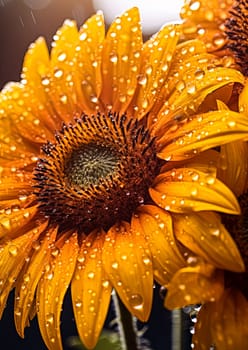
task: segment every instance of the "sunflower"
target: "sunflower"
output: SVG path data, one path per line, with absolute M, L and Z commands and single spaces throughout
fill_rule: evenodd
M 181 10 L 180 14 L 183 21 L 182 28 L 183 26 L 183 40 L 193 39 L 197 38 L 205 42 L 208 51 L 217 54 L 221 56 L 225 56 L 230 65 L 236 64 L 239 69 L 247 76 L 248 72 L 247 66 L 248 50 L 248 34 L 247 30 L 248 22 L 248 4 L 246 0 L 209 0 L 211 1 L 203 0 L 186 0 Z M 233 58 L 235 62 L 231 62 Z
M 247 232 L 248 226 L 248 145 L 247 141 L 238 141 L 222 145 L 218 154 L 216 152 L 216 161 L 218 165 L 218 175 L 232 190 L 238 198 L 241 209 L 241 216 L 222 214 L 220 219 L 217 214 L 200 212 L 194 215 L 195 225 L 192 225 L 193 221 L 188 215 L 178 215 L 174 221 L 174 231 L 176 238 L 194 254 L 193 266 L 187 266 L 177 271 L 168 285 L 168 293 L 165 305 L 170 308 L 181 307 L 186 304 L 201 303 L 203 304 L 197 317 L 197 321 L 193 338 L 194 350 L 206 350 L 213 347 L 219 350 L 246 350 L 248 346 L 248 327 L 247 323 L 248 315 L 248 240 Z M 248 93 L 248 82 L 239 96 L 239 110 L 246 115 L 248 121 L 248 107 L 247 103 Z M 216 216 L 216 224 L 213 226 L 214 219 L 211 220 L 211 225 L 208 224 L 209 216 Z M 223 103 L 219 102 L 219 107 L 229 109 Z M 232 265 L 240 263 L 240 271 Z
M 203 210 L 215 210 L 231 214 L 239 214 L 239 205 L 233 193 L 218 179 L 209 154 L 199 155 L 208 148 L 247 137 L 248 128 L 245 115 L 225 110 L 197 114 L 197 109 L 209 93 L 228 84 L 243 83 L 244 79 L 241 73 L 225 66 L 223 61 L 206 52 L 204 44 L 196 40 L 179 44 L 181 25 L 166 25 L 149 40 L 143 44 L 138 9 L 132 8 L 114 21 L 105 36 L 103 16 L 99 13 L 93 16 L 78 30 L 74 22 L 67 20 L 55 35 L 50 54 L 42 37 L 32 44 L 26 54 L 20 82 L 8 84 L 0 94 L 0 201 L 1 210 L 0 223 L 0 286 L 1 290 L 0 309 L 2 315 L 10 291 L 15 287 L 15 325 L 20 336 L 24 337 L 24 329 L 36 314 L 44 342 L 49 349 L 62 349 L 60 329 L 60 314 L 65 293 L 70 285 L 75 318 L 80 338 L 89 349 L 94 347 L 103 326 L 110 300 L 113 287 L 116 291 L 127 309 L 141 321 L 148 320 L 152 302 L 153 279 L 164 285 L 186 263 L 174 237 L 171 213 L 190 213 L 192 220 Z

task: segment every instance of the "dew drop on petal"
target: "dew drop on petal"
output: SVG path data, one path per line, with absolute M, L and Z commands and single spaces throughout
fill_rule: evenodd
M 58 57 L 58 61 L 62 62 L 65 61 L 65 60 L 67 57 L 66 53 L 63 52 L 59 54 Z
M 13 245 L 10 245 L 9 249 L 8 250 L 10 255 L 13 256 L 17 256 L 18 252 L 18 250 L 17 246 Z
M 144 300 L 143 302 L 143 297 L 139 294 L 132 294 L 129 298 L 129 302 L 132 308 L 134 308 L 136 310 L 141 310 L 143 308 Z
M 50 84 L 50 79 L 47 77 L 43 77 L 41 80 L 42 85 L 47 86 Z
M 189 10 L 196 11 L 200 8 L 201 3 L 200 5 L 200 1 L 192 1 L 190 4 L 189 8 L 191 9 Z
M 54 314 L 50 313 L 46 315 L 46 319 L 47 323 L 52 324 L 54 321 Z

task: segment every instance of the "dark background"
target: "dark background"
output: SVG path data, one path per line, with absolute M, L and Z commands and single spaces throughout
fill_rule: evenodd
M 80 26 L 87 17 L 95 12 L 89 0 L 26 0 L 6 0 L 0 0 L 0 89 L 9 81 L 16 81 L 20 80 L 20 75 L 25 52 L 30 44 L 41 35 L 45 37 L 49 45 L 53 36 L 66 18 L 75 19 Z M 10 296 L 2 319 L 0 322 L 0 333 L 1 349 L 16 350 L 46 350 L 40 335 L 36 318 L 31 323 L 31 327 L 27 328 L 24 340 L 19 337 L 16 332 L 14 327 L 13 312 L 13 291 Z M 152 313 L 148 325 L 148 329 L 144 336 L 150 341 L 152 350 L 158 350 L 171 349 L 171 313 L 163 308 L 163 302 L 158 285 L 154 290 L 154 301 Z M 64 350 L 73 349 L 67 345 L 67 339 L 71 336 L 77 335 L 74 318 L 72 311 L 69 292 L 67 294 L 65 300 L 63 309 L 61 327 L 64 346 Z M 184 349 L 189 349 L 189 321 L 185 320 L 183 326 Z M 106 324 L 108 328 L 108 321 L 114 317 L 112 309 L 110 310 Z M 43 8 L 35 9 L 35 4 L 44 5 Z M 28 6 L 27 2 L 32 5 L 33 1 L 33 6 Z

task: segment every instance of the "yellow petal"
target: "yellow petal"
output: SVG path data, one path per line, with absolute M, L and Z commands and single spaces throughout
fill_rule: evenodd
M 220 165 L 218 169 L 218 177 L 238 196 L 247 191 L 248 182 L 247 184 L 248 164 L 247 158 L 248 150 L 248 146 L 247 142 L 241 141 L 235 141 L 237 142 L 232 142 L 225 145 L 221 146 L 221 161 Z
M 88 236 L 82 244 L 79 254 L 74 276 L 72 280 L 71 293 L 72 291 L 72 301 L 76 323 L 79 335 L 85 345 L 89 348 L 94 348 L 96 344 L 104 323 L 107 313 L 110 301 L 111 293 L 112 288 L 104 270 L 102 266 L 102 247 L 105 233 L 102 231 L 98 232 L 94 231 Z
M 107 105 L 114 111 L 118 111 L 120 114 L 124 112 L 134 94 L 137 83 L 136 77 L 139 72 L 140 68 L 142 41 L 142 37 L 139 13 L 138 9 L 134 7 L 115 20 L 109 28 L 104 44 L 102 62 L 103 84 L 104 88 L 102 92 L 101 99 L 103 103 Z
M 173 55 L 180 35 L 179 26 L 175 25 L 168 25 L 163 27 L 160 31 L 144 44 L 142 55 L 143 59 L 141 70 L 138 76 L 138 82 L 137 91 L 131 107 L 133 107 L 132 114 L 136 116 L 139 120 L 141 118 L 155 105 L 156 111 L 159 110 L 161 103 L 165 100 L 165 96 L 160 96 L 165 94 L 163 88 L 166 84 L 167 76 L 171 65 L 173 61 Z
M 206 264 L 201 264 L 191 267 L 187 267 L 183 268 L 176 273 L 170 282 L 167 287 L 167 294 L 165 300 L 165 307 L 170 309 L 179 308 L 191 304 L 203 303 L 203 302 L 211 300 L 213 301 L 219 299 L 223 292 L 223 276 L 221 271 L 215 270 L 213 266 Z
M 50 252 L 56 237 L 57 229 L 49 228 L 44 236 L 43 240 L 34 242 L 32 248 L 33 246 L 33 251 L 29 252 L 31 257 L 29 261 L 22 270 L 20 278 L 18 279 L 15 291 L 15 323 L 17 331 L 21 337 L 24 337 L 24 329 L 29 323 L 29 318 L 35 298 L 35 293 L 37 285 L 49 261 L 50 257 Z M 38 227 L 40 231 L 44 231 L 47 225 L 47 222 L 42 225 Z
M 248 97 L 248 81 L 246 81 L 246 83 L 242 91 L 239 96 L 239 111 L 242 113 L 246 114 L 248 117 L 248 101 L 247 103 Z
M 157 207 L 149 205 L 140 206 L 132 218 L 131 227 L 136 230 L 143 233 L 151 253 L 154 275 L 157 281 L 162 285 L 166 284 L 171 278 L 176 271 L 185 265 L 185 262 L 178 249 L 175 238 L 173 233 L 171 216 L 165 211 Z
M 219 300 L 213 303 L 208 303 L 202 307 L 198 315 L 195 329 L 195 333 L 193 337 L 193 342 L 197 350 L 207 350 L 214 344 L 217 350 L 232 350 L 236 349 L 243 350 L 247 350 L 248 346 L 248 325 L 246 321 L 248 318 L 248 304 L 247 300 L 241 292 L 234 288 L 230 289 L 227 289 Z
M 210 148 L 222 145 L 226 143 L 238 140 L 243 139 L 247 136 L 248 131 L 247 116 L 243 114 L 227 110 L 217 111 L 196 115 L 192 119 L 188 118 L 184 118 L 184 123 L 177 128 L 177 120 L 172 121 L 172 125 L 167 125 L 161 126 L 161 130 L 157 131 L 161 134 L 163 130 L 164 135 L 159 140 L 161 147 L 158 156 L 164 159 L 178 160 L 193 156 L 200 152 Z
M 5 213 L 0 215 L 0 238 L 4 240 L 5 241 L 16 237 L 24 232 L 25 232 L 27 226 L 37 212 L 37 206 L 27 208 L 18 210 L 6 210 L 6 212 Z
M 111 282 L 124 304 L 131 313 L 142 321 L 146 321 L 148 318 L 151 310 L 152 302 L 153 282 L 152 263 L 150 253 L 147 248 L 147 244 L 143 236 L 142 232 L 136 231 L 131 229 L 129 223 L 123 222 L 118 225 L 113 226 L 107 233 L 103 249 L 103 266 Z
M 38 227 L 29 231 L 17 238 L 5 244 L 0 246 L 0 279 L 1 283 L 0 292 L 0 318 L 1 318 L 8 296 L 26 261 L 26 258 L 29 257 L 29 253 L 32 247 L 33 242 L 38 238 L 42 230 Z
M 69 286 L 74 270 L 76 262 L 78 251 L 77 234 L 71 234 L 69 238 L 65 235 L 60 238 L 60 242 L 59 253 L 54 256 L 52 255 L 49 265 L 47 265 L 45 273 L 38 285 L 37 294 L 37 313 L 40 331 L 46 345 L 51 350 L 62 350 L 61 336 L 60 331 L 60 317 L 64 296 Z
M 178 240 L 193 252 L 202 257 L 211 264 L 221 269 L 225 269 L 237 272 L 241 272 L 244 271 L 245 267 L 238 249 L 232 237 L 221 223 L 220 217 L 216 213 L 210 212 L 202 212 L 198 213 L 183 215 L 173 215 L 174 232 Z
M 166 210 L 178 213 L 185 212 L 200 211 L 215 210 L 229 213 L 238 214 L 240 210 L 237 200 L 231 191 L 211 173 L 205 173 L 193 168 L 178 168 L 159 175 L 155 180 L 153 185 L 149 191 L 151 196 L 155 203 Z
M 101 73 L 102 51 L 105 34 L 105 28 L 102 14 L 98 13 L 87 20 L 84 25 L 80 28 L 79 35 L 79 45 L 76 50 L 75 54 L 76 64 L 76 73 L 77 79 L 80 84 L 76 84 L 75 89 L 77 90 L 78 98 L 77 102 L 86 113 L 93 113 L 98 107 L 99 102 L 98 99 L 102 89 L 102 77 Z

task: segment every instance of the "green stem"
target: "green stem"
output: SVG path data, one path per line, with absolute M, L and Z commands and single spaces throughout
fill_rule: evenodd
M 116 314 L 117 322 L 121 339 L 122 349 L 123 350 L 137 350 L 139 349 L 138 344 L 138 339 L 137 330 L 134 323 L 133 317 L 129 311 L 126 308 L 118 296 L 114 291 L 113 294 L 113 298 L 114 306 Z

